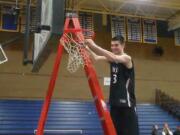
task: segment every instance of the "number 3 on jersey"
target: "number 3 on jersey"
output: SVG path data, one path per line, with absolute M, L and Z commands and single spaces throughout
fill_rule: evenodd
M 116 84 L 117 82 L 117 74 L 113 74 L 113 82 L 111 83 Z

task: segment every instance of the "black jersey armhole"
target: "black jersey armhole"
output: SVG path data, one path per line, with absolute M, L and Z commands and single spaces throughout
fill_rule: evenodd
M 132 64 L 132 67 L 130 68 L 128 68 L 125 66 L 128 71 L 130 71 L 134 69 L 134 64 L 133 60 L 131 60 Z

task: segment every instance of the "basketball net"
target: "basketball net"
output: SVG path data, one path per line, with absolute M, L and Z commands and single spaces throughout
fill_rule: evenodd
M 86 50 L 85 39 L 88 38 L 94 38 L 94 34 L 93 32 L 89 30 L 79 29 L 74 29 L 71 28 L 64 30 L 64 33 L 61 39 L 60 40 L 61 44 L 62 44 L 69 55 L 68 60 L 67 69 L 70 73 L 74 73 L 75 72 L 81 67 L 83 67 L 89 63 L 90 59 L 89 60 L 89 55 Z M 72 15 L 74 15 L 73 13 Z M 71 23 L 70 21 L 69 23 Z M 83 32 L 83 36 L 82 34 Z
M 74 32 L 74 33 L 72 32 L 68 32 L 70 33 L 64 33 L 63 38 L 61 38 L 61 43 L 64 47 L 67 52 L 68 52 L 69 56 L 68 60 L 67 69 L 70 73 L 73 73 L 77 71 L 81 66 L 83 67 L 88 64 L 89 58 L 89 56 L 85 49 L 86 45 L 85 44 L 84 39 L 80 38 L 81 37 L 77 34 L 79 33 Z M 76 40 L 77 39 L 79 40 Z

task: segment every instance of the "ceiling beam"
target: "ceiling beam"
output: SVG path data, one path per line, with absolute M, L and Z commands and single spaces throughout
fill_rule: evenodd
M 152 17 L 154 16 L 150 17 L 146 16 L 132 15 L 124 13 L 123 15 L 123 13 L 113 12 L 114 11 L 109 12 L 101 10 L 94 9 L 80 8 L 75 10 L 78 10 L 76 11 L 83 12 L 87 12 L 91 13 L 104 14 L 110 15 L 123 16 L 132 17 L 136 17 L 150 19 L 162 20 L 165 21 L 166 19 L 167 18 L 158 17 L 154 17 L 156 16 Z M 68 12 L 69 11 L 73 10 L 71 8 L 67 8 Z
M 79 1 L 75 7 L 78 8 L 85 2 L 88 0 L 82 0 L 80 1 Z
M 164 0 L 160 1 L 156 0 L 147 1 L 139 0 L 107 0 L 110 2 L 117 2 L 124 3 L 124 2 L 132 4 L 134 4 L 138 5 L 136 4 L 141 5 L 147 5 L 156 7 L 165 8 L 177 10 L 180 10 L 180 2 L 178 3 L 174 3 L 170 2 L 172 0 L 169 0 L 169 2 L 166 2 Z
M 169 27 L 168 30 L 174 30 L 180 28 L 180 12 L 177 13 L 168 19 L 168 23 Z
M 6 5 L 16 5 L 16 1 L 12 2 L 14 1 L 6 1 L 0 0 L 0 4 L 3 5 L 3 4 Z M 18 2 L 18 5 L 22 6 L 26 6 L 26 3 L 24 2 Z M 34 7 L 35 7 L 34 3 L 32 4 L 31 2 L 31 6 Z
M 104 4 L 102 0 L 97 0 L 98 2 L 104 9 L 105 10 L 108 12 L 111 10 L 109 8 L 106 4 L 105 6 L 105 2 Z

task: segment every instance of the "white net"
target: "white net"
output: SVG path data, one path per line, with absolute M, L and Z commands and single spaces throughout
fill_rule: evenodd
M 67 69 L 70 73 L 73 73 L 77 71 L 80 67 L 81 66 L 83 67 L 88 64 L 89 58 L 89 54 L 86 52 L 85 45 L 84 41 L 80 40 L 81 41 L 75 41 L 73 38 L 73 34 L 71 33 L 67 33 L 69 34 L 64 34 L 62 40 L 61 38 L 61 42 L 65 49 L 68 53 L 69 55 Z

